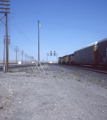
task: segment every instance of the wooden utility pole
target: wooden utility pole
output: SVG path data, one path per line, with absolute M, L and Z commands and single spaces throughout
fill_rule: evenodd
M 10 2 L 10 0 L 0 0 L 0 2 L 3 2 L 3 3 L 0 3 L 0 5 L 2 5 L 3 7 L 0 7 L 0 9 L 5 9 L 5 11 L 0 11 L 0 13 L 5 13 L 5 27 L 6 27 L 6 72 L 8 72 L 8 31 L 7 31 L 7 13 L 11 13 L 9 11 L 6 11 L 9 10 L 10 8 L 7 8 L 7 6 L 10 6 L 10 4 L 7 4 L 7 2 Z M 2 20 L 2 19 L 0 19 L 4 23 Z M 4 3 L 4 2 L 6 2 Z M 5 6 L 5 7 L 4 6 Z
M 8 39 L 7 26 L 7 13 L 5 13 L 5 17 L 6 29 L 6 72 L 8 72 Z M 5 9 L 5 12 L 7 12 L 7 9 Z M 7 4 L 7 2 L 4 3 Z M 7 8 L 7 6 L 4 7 Z

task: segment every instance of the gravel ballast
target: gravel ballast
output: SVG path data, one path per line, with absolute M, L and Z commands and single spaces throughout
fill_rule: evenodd
M 107 75 L 104 75 L 96 73 L 86 73 L 84 74 L 85 71 L 78 70 L 74 69 L 70 70 L 56 66 L 50 65 L 43 65 L 44 69 L 47 72 L 43 73 L 42 71 L 40 74 L 36 68 L 31 68 L 15 71 L 17 70 L 11 70 L 10 72 L 6 73 L 0 72 L 0 120 L 107 120 L 107 96 L 106 81 Z

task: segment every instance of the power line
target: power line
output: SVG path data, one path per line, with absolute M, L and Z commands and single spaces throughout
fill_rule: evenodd
M 9 20 L 16 29 L 23 35 L 26 39 L 35 44 L 38 44 L 34 42 L 25 36 L 25 34 L 20 31 L 10 20 L 9 18 Z
M 102 30 L 93 28 L 82 27 L 70 25 L 58 23 L 53 23 L 46 21 L 42 21 L 45 23 L 53 25 L 63 26 L 68 27 L 80 29 L 89 30 L 98 31 L 102 31 L 107 32 L 107 31 Z
M 12 24 L 24 36 L 24 38 L 26 38 L 27 40 L 29 40 L 21 31 L 21 30 L 18 29 L 14 24 L 9 20 Z M 31 50 L 29 49 L 30 43 L 29 46 L 27 45 L 26 41 L 24 40 L 26 44 L 28 49 L 29 49 L 30 52 L 30 55 L 32 53 Z M 34 42 L 32 41 L 34 43 Z M 31 41 L 31 40 L 30 40 Z M 29 42 L 29 41 L 28 41 Z M 35 43 L 36 44 L 36 43 Z
M 93 28 L 82 27 L 70 25 L 63 24 L 57 23 L 53 23 L 46 21 L 42 21 L 45 23 L 53 25 L 56 25 L 68 27 L 80 29 L 90 30 L 97 31 L 102 31 L 106 32 L 106 31 Z M 31 22 L 35 22 L 33 21 L 25 21 L 27 22 L 15 23 L 17 24 L 21 24 Z

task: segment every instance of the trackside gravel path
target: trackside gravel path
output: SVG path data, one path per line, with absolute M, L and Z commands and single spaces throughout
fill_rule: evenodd
M 17 72 L 4 73 L 0 72 L 0 108 L 1 106 L 0 113 L 0 120 L 107 120 L 107 89 L 98 85 L 91 83 L 90 81 L 84 82 L 84 76 L 80 75 L 81 74 L 77 72 L 75 76 L 73 70 L 69 70 L 55 66 L 51 65 L 45 65 L 43 66 L 46 72 L 46 74 L 42 73 L 39 73 L 36 69 L 35 67 L 34 69 L 28 68 L 28 69 Z

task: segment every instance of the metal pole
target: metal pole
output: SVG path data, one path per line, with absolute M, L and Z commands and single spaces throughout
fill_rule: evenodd
M 17 47 L 16 49 L 16 65 L 17 63 Z
M 38 21 L 38 66 L 41 66 L 39 65 L 40 59 L 40 47 L 39 34 L 39 19 Z
M 22 65 L 23 63 L 23 54 L 24 52 L 23 49 L 21 55 L 22 53 Z
M 3 61 L 3 70 L 5 73 L 5 50 L 6 40 L 5 37 L 3 43 L 4 41 L 4 48 Z
M 48 52 L 47 54 L 47 64 L 48 62 Z
M 58 64 L 58 54 L 56 54 L 56 61 Z
M 5 44 L 6 42 L 5 37 L 3 43 L 4 41 L 4 49 L 3 60 L 3 65 L 5 65 Z
M 6 27 L 6 72 L 8 72 L 8 39 L 7 26 L 7 13 L 5 13 L 5 17 Z M 7 9 L 5 9 L 5 12 L 7 12 Z M 7 4 L 7 2 L 4 3 Z M 7 8 L 7 6 L 4 7 Z
M 23 63 L 23 51 L 22 53 L 22 65 Z
M 19 60 L 19 54 L 18 56 L 18 62 Z
M 27 62 L 27 53 L 26 55 L 26 64 Z
M 17 58 L 18 46 L 14 46 L 17 48 L 15 48 L 16 56 L 16 65 L 17 63 Z
M 9 50 L 10 40 L 10 36 L 8 36 L 8 65 L 9 63 Z

